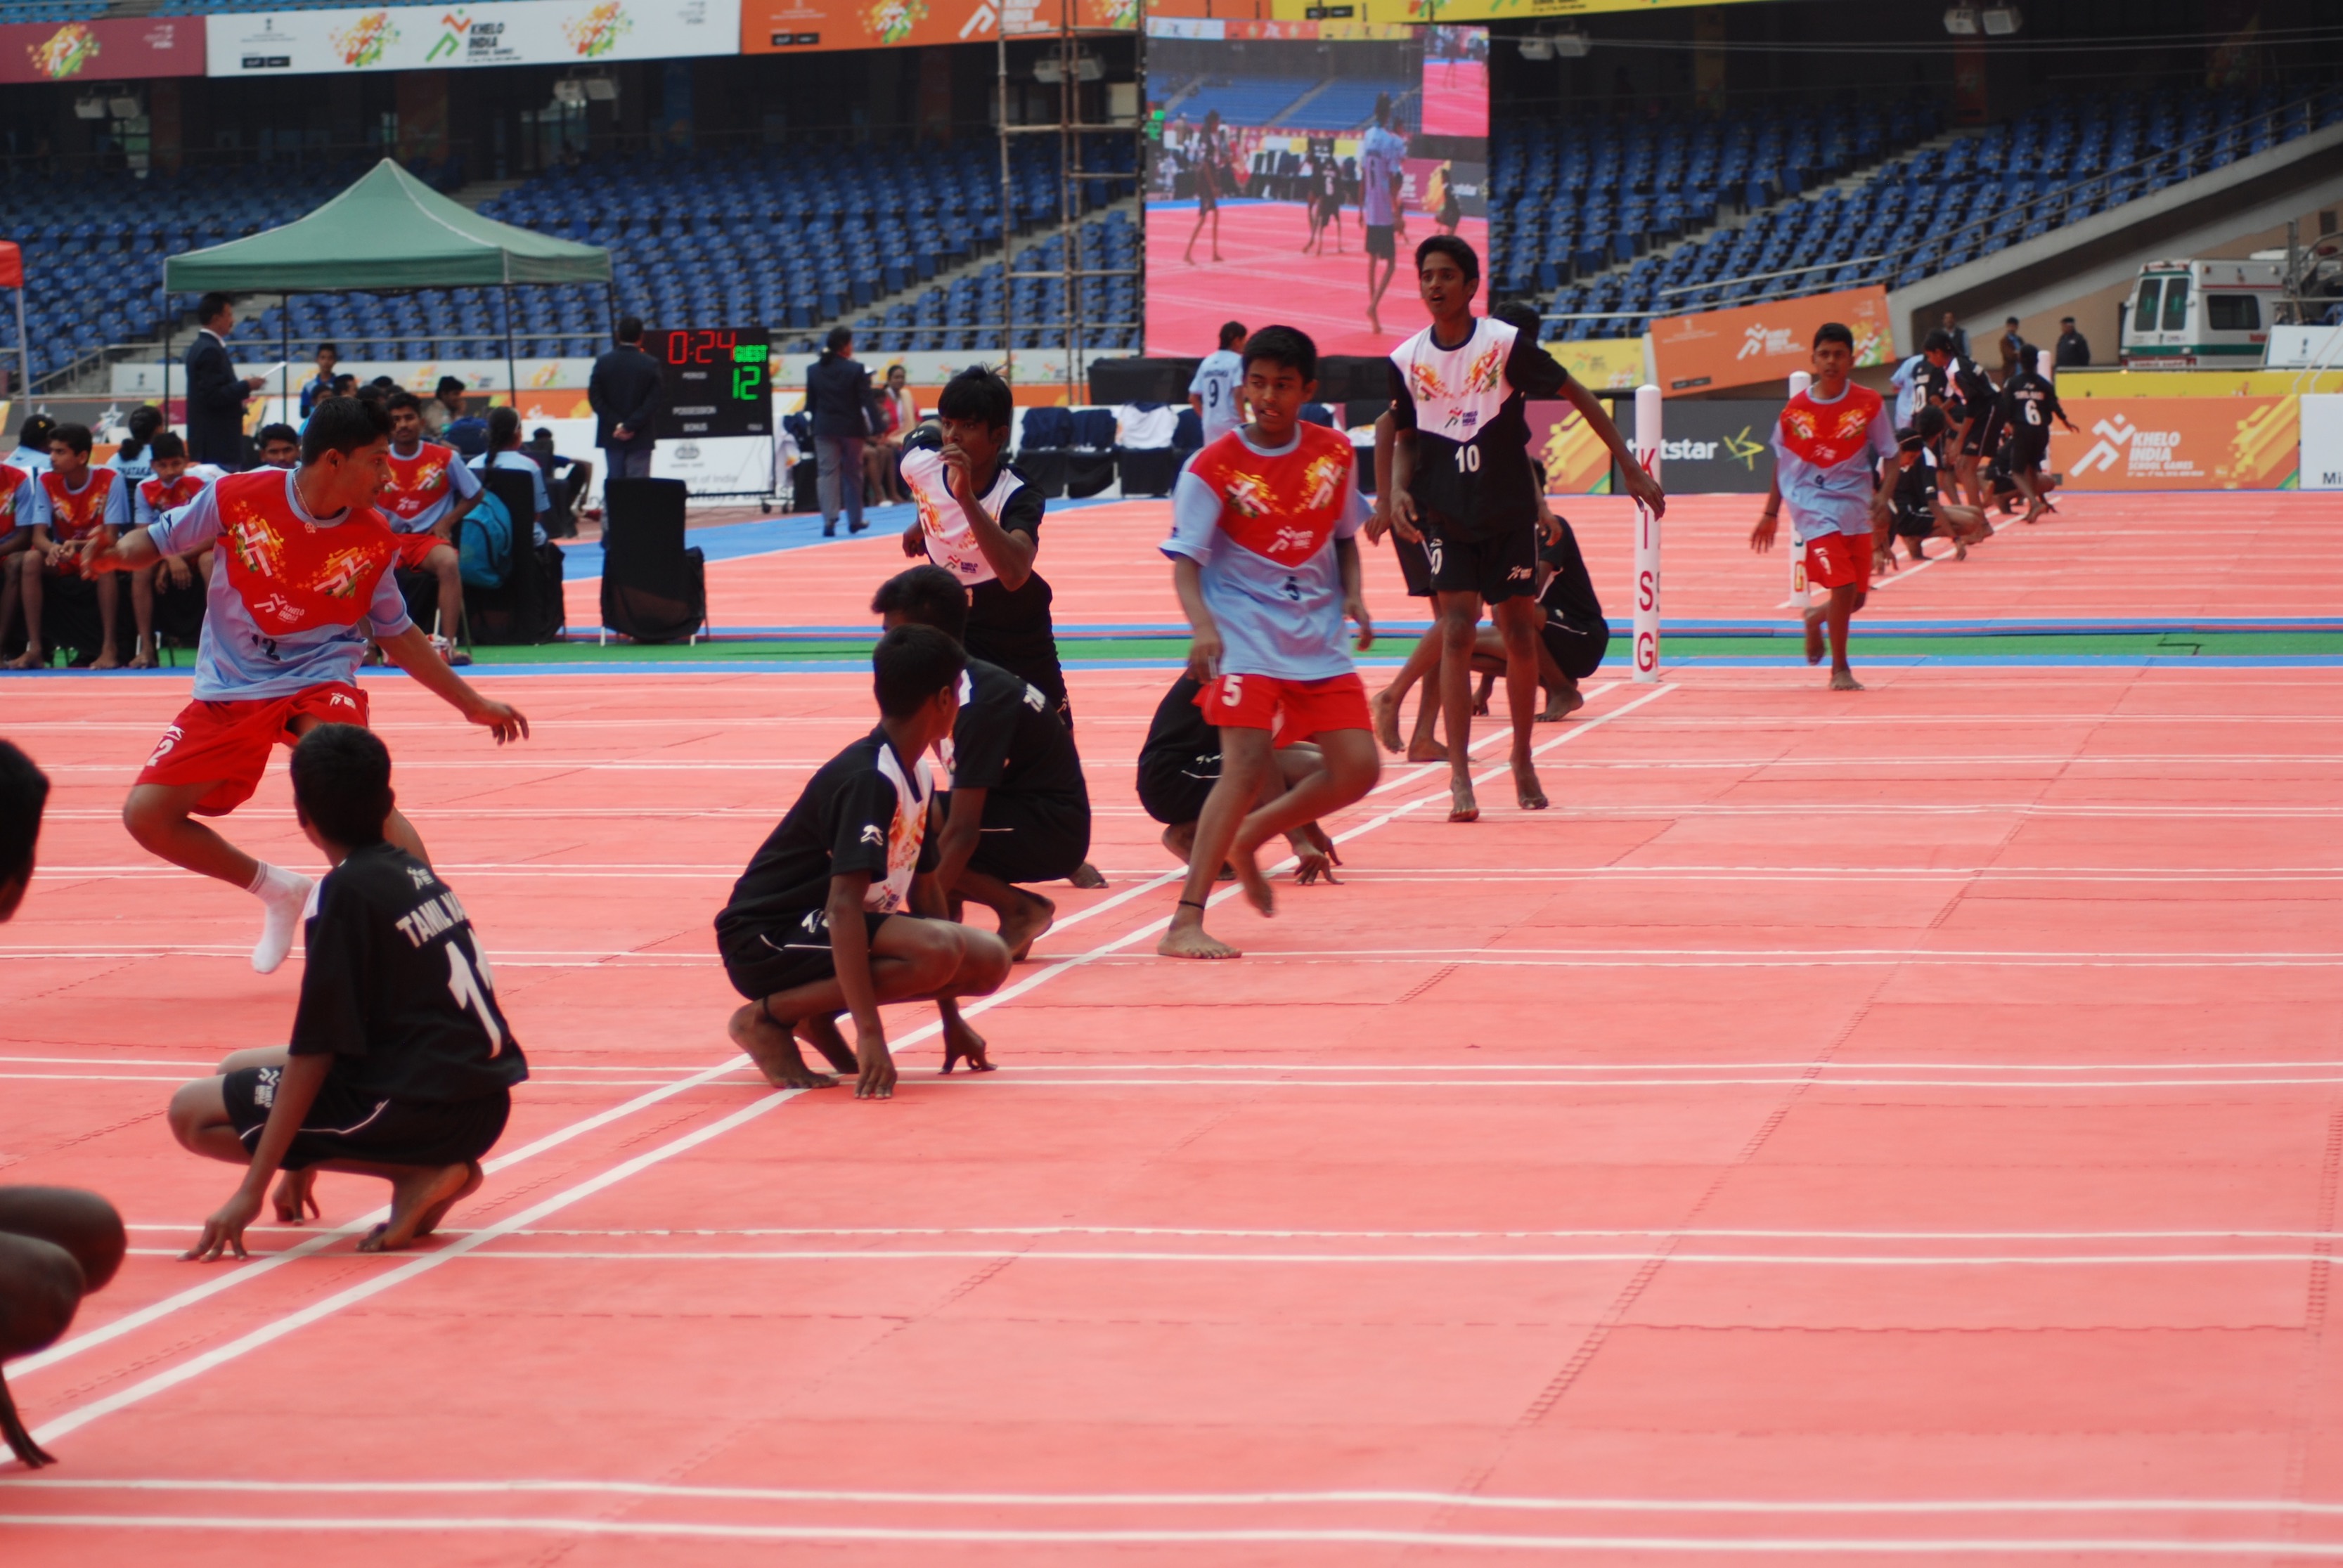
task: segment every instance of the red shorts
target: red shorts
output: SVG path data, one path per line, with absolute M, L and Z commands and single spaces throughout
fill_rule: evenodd
M 1873 538 L 1868 534 L 1851 536 L 1835 533 L 1819 536 L 1805 544 L 1805 570 L 1809 584 L 1826 588 L 1850 585 L 1865 586 L 1871 578 L 1873 557 Z
M 1210 723 L 1222 728 L 1234 727 L 1274 731 L 1274 744 L 1280 748 L 1331 729 L 1372 730 L 1372 719 L 1362 678 L 1354 671 L 1316 681 L 1293 681 L 1260 674 L 1233 674 L 1220 676 L 1202 689 L 1194 702 Z
M 365 693 L 353 685 L 327 682 L 284 698 L 238 700 L 196 700 L 186 706 L 165 733 L 136 782 L 173 786 L 209 783 L 216 786 L 192 808 L 196 815 L 224 816 L 251 797 L 263 775 L 274 746 L 295 742 L 295 721 L 305 715 L 318 721 L 367 725 L 368 707 Z
M 398 533 L 394 536 L 397 544 L 397 566 L 400 569 L 419 570 L 425 567 L 426 559 L 432 550 L 449 544 L 434 531 L 427 530 L 418 533 Z

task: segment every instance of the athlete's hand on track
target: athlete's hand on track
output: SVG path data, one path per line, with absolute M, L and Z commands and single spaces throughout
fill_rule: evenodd
M 897 1078 L 897 1069 L 881 1034 L 875 1030 L 866 1032 L 857 1028 L 857 1055 L 862 1065 L 856 1085 L 856 1099 L 891 1099 Z
M 1664 517 L 1665 497 L 1659 481 L 1647 470 L 1636 464 L 1623 467 L 1621 471 L 1625 488 L 1633 498 L 1656 518 Z
M 1187 663 L 1187 674 L 1200 684 L 1208 684 L 1215 678 L 1218 664 L 1223 653 L 1223 644 L 1215 628 L 1195 629 L 1192 634 L 1191 648 Z
M 206 1221 L 202 1236 L 195 1247 L 181 1255 L 182 1261 L 215 1261 L 231 1249 L 237 1261 L 249 1257 L 243 1239 L 246 1229 L 258 1217 L 263 1199 L 240 1186 L 227 1202 Z
M 1363 653 L 1372 648 L 1375 635 L 1373 622 L 1362 598 L 1354 597 L 1345 601 L 1344 612 L 1357 626 L 1356 650 Z
M 916 518 L 905 530 L 901 537 L 900 542 L 903 552 L 907 557 L 915 558 L 923 557 L 926 553 L 923 527 Z
M 464 716 L 472 723 L 490 728 L 498 744 L 527 738 L 529 732 L 525 716 L 508 704 L 482 699 L 477 707 L 468 709 Z

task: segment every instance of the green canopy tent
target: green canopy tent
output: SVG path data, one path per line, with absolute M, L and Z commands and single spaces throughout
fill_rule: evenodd
M 518 404 L 513 346 L 512 286 L 612 282 L 610 254 L 602 247 L 558 239 L 484 217 L 427 186 L 387 157 L 342 193 L 296 222 L 235 241 L 168 257 L 163 273 L 166 317 L 168 296 L 183 293 L 401 292 L 427 288 L 498 286 L 503 290 L 507 359 L 512 396 Z M 285 326 L 285 367 L 280 395 L 289 397 L 290 313 Z M 164 355 L 165 404 L 168 403 L 170 364 Z

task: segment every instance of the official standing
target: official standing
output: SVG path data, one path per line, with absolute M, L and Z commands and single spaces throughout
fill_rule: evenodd
M 629 316 L 620 318 L 616 329 L 617 347 L 598 357 L 589 377 L 589 403 L 597 417 L 597 442 L 605 454 L 605 505 L 609 479 L 650 477 L 654 437 L 651 429 L 663 393 L 663 377 L 659 364 L 640 347 L 644 327 L 639 317 Z
M 236 322 L 231 298 L 217 291 L 203 295 L 198 306 L 199 332 L 188 348 L 185 362 L 187 388 L 186 441 L 192 459 L 235 471 L 246 466 L 244 411 L 252 391 L 265 385 L 264 377 L 237 377 L 225 338 Z
M 862 447 L 870 430 L 866 411 L 870 387 L 869 371 L 852 358 L 852 332 L 841 326 L 830 330 L 823 353 L 808 372 L 806 402 L 817 450 L 820 501 L 824 518 L 824 537 L 833 537 L 842 504 L 851 535 L 863 531 Z
M 2091 348 L 2087 339 L 2079 332 L 2074 317 L 2061 317 L 2061 334 L 2055 346 L 2054 363 L 2058 369 L 2089 367 L 2092 363 Z

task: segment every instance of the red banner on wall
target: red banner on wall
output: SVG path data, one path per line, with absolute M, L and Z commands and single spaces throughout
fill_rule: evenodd
M 1793 372 L 1810 369 L 1812 334 L 1824 323 L 1835 321 L 1849 327 L 1855 338 L 1856 367 L 1885 364 L 1894 348 L 1885 288 L 1874 287 L 1808 296 L 1686 316 L 1654 318 L 1650 327 L 1659 386 L 1667 394 L 1752 385 L 1787 378 Z
M 205 75 L 206 60 L 206 25 L 201 16 L 172 15 L 0 25 L 0 83 L 99 82 Z

